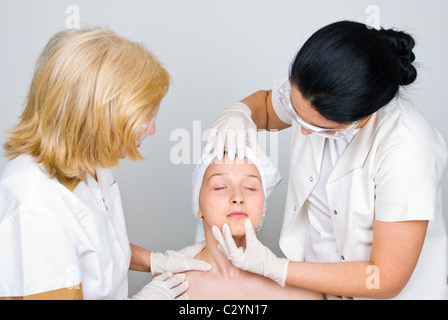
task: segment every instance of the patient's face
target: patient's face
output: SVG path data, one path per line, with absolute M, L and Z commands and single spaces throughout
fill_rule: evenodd
M 257 228 L 263 216 L 263 210 L 265 198 L 260 175 L 256 166 L 246 159 L 231 161 L 224 157 L 223 161 L 216 160 L 208 167 L 203 179 L 199 200 L 199 218 L 203 219 L 205 229 L 211 230 L 211 226 L 215 225 L 221 229 L 225 222 L 229 225 L 234 237 L 242 236 L 245 234 L 244 221 L 248 218 L 250 219 L 254 228 Z

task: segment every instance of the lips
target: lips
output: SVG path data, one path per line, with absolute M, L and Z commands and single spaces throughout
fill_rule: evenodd
M 247 216 L 247 214 L 245 212 L 239 211 L 234 211 L 227 215 L 228 218 L 240 219 L 248 217 Z

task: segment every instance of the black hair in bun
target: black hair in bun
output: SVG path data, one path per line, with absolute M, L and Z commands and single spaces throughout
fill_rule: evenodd
M 386 29 L 381 29 L 379 32 L 389 44 L 394 53 L 397 57 L 400 65 L 401 71 L 401 80 L 400 85 L 408 85 L 412 83 L 416 80 L 417 75 L 417 71 L 412 63 L 415 61 L 415 55 L 412 51 L 415 45 L 414 39 L 408 34 L 400 31 L 396 31 L 392 29 L 384 30 Z
M 364 118 L 374 113 L 387 104 L 398 94 L 400 86 L 412 84 L 416 79 L 418 73 L 412 64 L 415 59 L 415 55 L 412 51 L 416 42 L 411 36 L 403 32 L 391 30 L 379 30 L 368 28 L 365 24 L 349 21 L 341 21 L 329 25 L 319 30 L 309 38 L 300 50 L 291 66 L 290 75 L 290 81 L 322 116 L 330 120 L 340 123 L 350 123 Z

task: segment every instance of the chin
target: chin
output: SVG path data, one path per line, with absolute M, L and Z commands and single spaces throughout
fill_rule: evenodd
M 231 232 L 231 233 L 233 237 L 241 237 L 245 236 L 245 219 L 237 219 L 239 220 L 227 222 L 230 228 Z

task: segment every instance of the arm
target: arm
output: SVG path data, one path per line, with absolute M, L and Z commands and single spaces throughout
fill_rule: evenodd
M 242 100 L 240 101 L 247 105 L 251 109 L 252 113 L 252 119 L 256 125 L 258 129 L 262 129 L 269 130 L 273 129 L 282 130 L 291 126 L 282 122 L 276 114 L 273 107 L 272 102 L 272 89 L 267 91 L 258 91 Z
M 392 298 L 398 295 L 407 284 L 416 266 L 424 242 L 428 221 L 388 222 L 374 221 L 372 247 L 369 261 L 362 261 L 327 263 L 293 262 L 286 259 L 277 257 L 257 239 L 249 219 L 246 223 L 246 249 L 237 247 L 226 224 L 222 228 L 222 232 L 216 226 L 212 226 L 214 236 L 220 245 L 220 249 L 234 265 L 244 270 L 263 275 L 277 282 L 282 286 L 286 284 L 318 292 L 323 292 L 338 296 L 378 298 L 385 299 Z
M 133 244 L 130 244 L 131 250 L 131 260 L 129 269 L 136 271 L 151 272 L 154 276 L 165 272 L 176 273 L 183 272 L 191 270 L 206 271 L 210 270 L 211 266 L 206 262 L 199 260 L 195 260 L 191 252 L 195 252 L 195 247 L 201 244 L 193 245 L 178 251 L 173 251 L 169 250 L 164 253 L 153 252 Z
M 326 264 L 322 263 L 290 262 L 286 283 L 316 291 L 323 292 L 339 296 L 362 297 L 388 299 L 397 296 L 406 285 L 412 274 L 417 263 L 424 242 L 428 221 L 388 222 L 374 221 L 373 228 L 373 237 L 370 261 L 331 263 Z
M 150 261 L 151 251 L 145 249 L 136 245 L 132 244 L 130 244 L 131 250 L 131 260 L 129 269 L 132 270 L 137 271 L 150 272 Z

